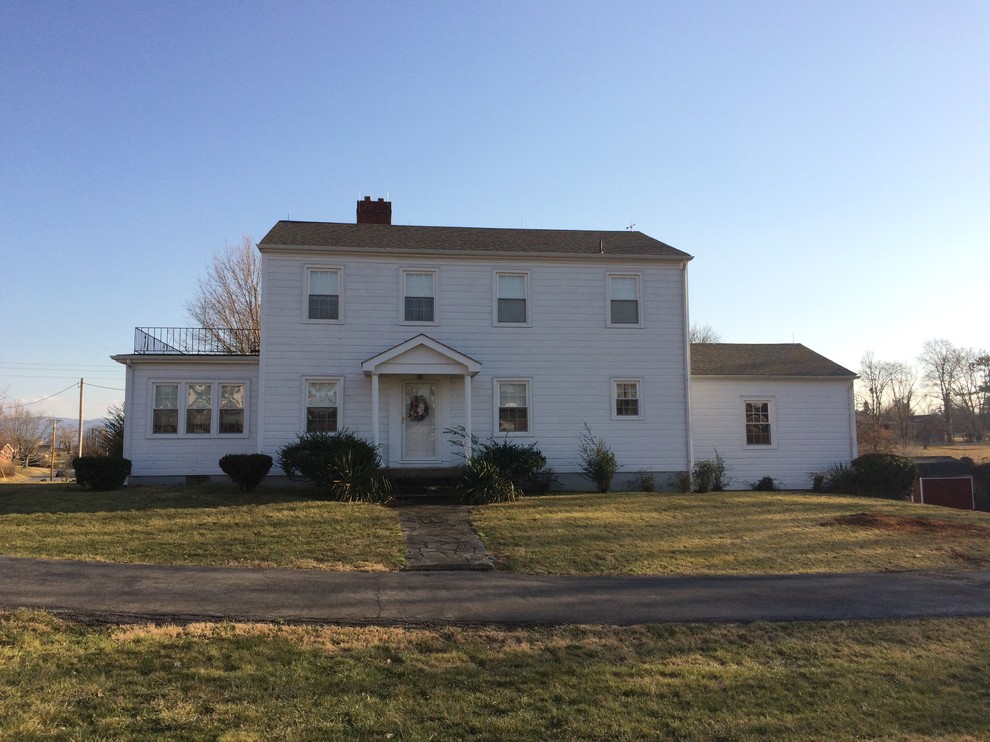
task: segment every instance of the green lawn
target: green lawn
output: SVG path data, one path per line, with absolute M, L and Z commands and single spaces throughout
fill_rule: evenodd
M 108 493 L 89 493 L 74 485 L 0 485 L 0 551 L 3 555 L 136 563 L 296 567 L 341 570 L 394 570 L 402 567 L 405 553 L 402 535 L 395 512 L 375 505 L 334 503 L 316 499 L 306 490 L 291 488 L 262 490 L 244 495 L 231 485 L 204 485 L 184 487 L 139 487 Z
M 533 629 L 326 627 L 220 624 L 161 626 L 89 627 L 65 623 L 43 612 L 0 613 L 0 739 L 72 739 L 641 740 L 646 739 L 719 740 L 986 739 L 990 732 L 990 619 L 914 620 L 896 622 L 693 625 Z
M 734 574 L 983 569 L 990 568 L 990 514 L 873 499 L 786 493 L 735 492 L 702 494 L 645 493 L 554 495 L 524 498 L 516 502 L 475 508 L 471 520 L 503 570 L 539 574 Z M 848 517 L 865 512 L 868 517 Z

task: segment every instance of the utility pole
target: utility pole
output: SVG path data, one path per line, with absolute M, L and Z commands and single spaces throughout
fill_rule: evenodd
M 57 423 L 57 418 L 52 418 L 52 432 L 51 455 L 51 465 L 50 482 L 54 482 L 55 478 L 55 461 L 57 441 L 56 439 Z
M 84 378 L 80 378 L 79 387 L 79 407 L 78 430 L 78 451 L 77 456 L 82 458 L 83 454 L 83 410 L 84 386 Z

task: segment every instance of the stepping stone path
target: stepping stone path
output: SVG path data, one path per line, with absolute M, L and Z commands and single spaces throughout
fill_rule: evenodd
M 495 561 L 471 526 L 469 519 L 471 507 L 460 505 L 414 505 L 397 507 L 407 551 L 405 571 L 418 571 L 473 570 L 486 571 L 493 570 Z

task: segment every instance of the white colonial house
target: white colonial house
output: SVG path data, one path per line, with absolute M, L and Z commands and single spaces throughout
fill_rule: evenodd
M 222 476 L 217 461 L 227 453 L 263 452 L 272 455 L 303 432 L 347 429 L 378 445 L 385 463 L 395 470 L 449 469 L 461 461 L 444 430 L 459 427 L 483 439 L 491 436 L 538 444 L 566 488 L 588 488 L 580 473 L 579 438 L 586 425 L 613 448 L 621 467 L 616 488 L 628 487 L 646 472 L 654 475 L 658 488 L 672 488 L 696 458 L 722 454 L 737 487 L 771 474 L 787 487 L 808 488 L 812 472 L 855 456 L 853 374 L 800 345 L 689 345 L 686 270 L 691 256 L 639 232 L 392 226 L 390 202 L 359 200 L 357 224 L 279 221 L 259 244 L 263 265 L 261 331 L 137 328 L 134 352 L 113 358 L 126 366 L 125 456 L 133 461 L 132 482 L 191 481 Z

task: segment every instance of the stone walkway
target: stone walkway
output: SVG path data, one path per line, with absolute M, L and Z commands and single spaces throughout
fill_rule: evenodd
M 412 505 L 396 507 L 405 540 L 407 552 L 406 571 L 432 571 L 465 570 L 488 571 L 493 570 L 495 561 L 471 526 L 469 519 L 471 507 L 460 505 Z

